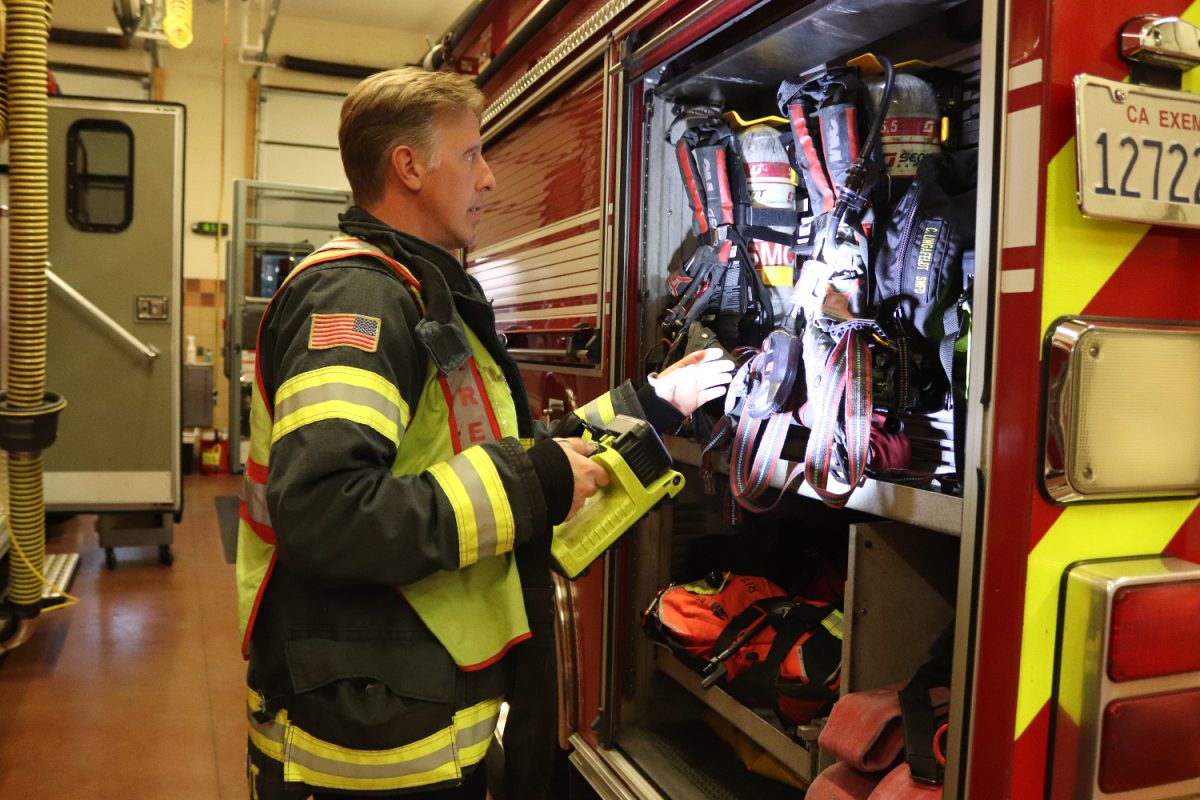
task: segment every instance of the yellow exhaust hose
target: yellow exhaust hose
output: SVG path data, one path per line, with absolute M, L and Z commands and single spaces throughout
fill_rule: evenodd
M 10 223 L 8 360 L 5 392 L 0 413 L 2 444 L 8 453 L 9 519 L 14 549 L 19 557 L 10 557 L 9 604 L 20 618 L 20 640 L 29 634 L 27 620 L 39 614 L 43 587 L 41 575 L 45 561 L 45 515 L 41 450 L 54 440 L 26 433 L 42 425 L 48 412 L 56 413 L 65 403 L 45 392 L 47 309 L 45 269 L 48 255 L 47 88 L 47 45 L 52 5 L 46 0 L 7 0 L 5 106 L 0 116 L 0 126 L 8 133 L 10 144 Z

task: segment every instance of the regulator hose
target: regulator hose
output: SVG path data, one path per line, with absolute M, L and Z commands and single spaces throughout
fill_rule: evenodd
M 870 129 L 859 155 L 849 169 L 844 182 L 838 191 L 838 198 L 826 230 L 825 246 L 831 251 L 837 244 L 837 233 L 851 210 L 861 212 L 867 205 L 868 183 L 872 173 L 867 164 L 867 158 L 873 158 L 879 144 L 882 126 L 887 110 L 890 106 L 894 82 L 894 68 L 889 58 L 881 55 L 876 57 L 883 68 L 885 76 L 880 104 L 874 111 Z

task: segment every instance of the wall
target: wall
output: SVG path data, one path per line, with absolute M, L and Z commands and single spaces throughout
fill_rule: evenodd
M 194 221 L 231 221 L 233 179 L 248 178 L 247 148 L 253 144 L 251 80 L 256 67 L 237 62 L 242 38 L 242 13 L 249 4 L 240 0 L 194 0 L 193 43 L 179 51 L 160 41 L 158 48 L 163 100 L 187 106 L 184 272 L 185 280 L 184 333 L 195 337 L 198 347 L 213 354 L 218 397 L 213 419 L 220 428 L 228 417 L 226 389 L 221 360 L 225 262 L 224 241 L 190 232 Z M 425 34 L 435 39 L 443 31 L 402 32 L 287 16 L 287 2 L 283 2 L 268 49 L 272 57 L 283 55 L 387 68 L 420 61 L 427 48 Z M 52 44 L 48 56 L 52 63 L 149 72 L 153 61 L 138 39 L 128 51 Z M 56 0 L 52 25 L 57 28 L 98 32 L 117 27 L 110 3 L 93 0 Z M 346 93 L 357 81 L 263 67 L 259 79 L 263 85 Z

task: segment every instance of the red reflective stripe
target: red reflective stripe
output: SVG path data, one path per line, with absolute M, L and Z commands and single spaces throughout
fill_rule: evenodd
M 857 109 L 851 105 L 846 111 L 847 129 L 849 133 L 849 155 L 852 162 L 857 159 L 859 152 L 859 144 L 857 134 L 858 129 L 857 116 Z
M 690 153 L 687 148 L 685 142 L 681 139 L 677 145 L 676 150 L 685 184 L 686 189 L 690 197 L 694 215 L 698 228 L 698 233 L 702 234 L 708 231 L 708 227 L 704 212 L 704 202 L 699 193 L 695 178 L 695 172 L 692 168 Z
M 731 225 L 734 221 L 733 212 L 733 201 L 729 184 L 726 155 L 724 149 L 718 149 L 716 153 L 718 186 L 721 194 L 722 223 Z
M 490 658 L 482 662 L 471 665 L 460 665 L 459 669 L 468 672 L 478 671 L 493 665 L 503 658 L 511 648 L 518 644 L 528 640 L 533 637 L 531 632 L 527 632 L 516 637 L 506 644 L 500 651 Z
M 454 454 L 458 454 L 462 449 L 454 407 L 454 393 L 450 386 L 446 376 L 439 373 L 438 380 L 447 404 L 448 423 L 452 439 L 452 446 Z
M 276 561 L 276 555 L 273 550 L 270 563 L 259 586 L 252 609 L 247 622 L 245 635 L 242 644 L 242 653 L 244 660 L 248 660 L 249 656 L 249 648 L 251 636 L 259 607 L 275 565 Z
M 494 440 L 498 441 L 501 437 L 501 432 L 488 394 L 484 385 L 474 356 L 471 356 L 468 361 L 475 381 L 478 392 L 492 431 Z
M 258 463 L 252 458 L 248 458 L 245 464 L 245 473 L 248 478 L 256 483 L 263 484 L 267 484 L 268 472 L 268 468 Z
M 820 211 L 830 211 L 833 207 L 833 196 L 818 155 L 815 150 L 811 136 L 808 130 L 802 106 L 796 104 L 789 107 L 789 114 L 793 127 L 796 132 L 796 143 L 800 150 L 803 158 L 808 167 L 807 174 L 820 193 L 821 206 Z M 813 208 L 814 213 L 818 210 Z
M 273 527 L 260 522 L 255 521 L 249 514 L 243 501 L 240 505 L 239 518 L 246 523 L 259 538 L 264 542 L 272 545 L 276 545 L 276 537 Z

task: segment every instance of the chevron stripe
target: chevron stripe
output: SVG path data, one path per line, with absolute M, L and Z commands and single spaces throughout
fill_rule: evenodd
M 1177 501 L 1071 506 L 1044 516 L 1053 521 L 1043 536 L 1035 514 L 1027 569 L 1015 736 L 1018 740 L 1046 709 L 1052 687 L 1059 584 L 1065 567 L 1078 560 L 1161 552 L 1167 548 L 1190 516 L 1195 513 L 1200 501 Z M 1059 316 L 1085 313 L 1152 230 L 1150 225 L 1083 218 L 1076 204 L 1076 140 L 1072 136 L 1051 159 L 1046 171 L 1046 215 L 1042 285 L 1041 331 L 1045 331 Z M 1179 16 L 1194 24 L 1200 24 L 1200 2 L 1195 2 Z M 1200 91 L 1200 76 L 1189 73 L 1184 76 L 1185 90 Z
M 1063 572 L 1068 565 L 1079 560 L 1156 553 L 1163 551 L 1200 503 L 1197 499 L 1174 501 L 1088 505 L 1068 507 L 1029 555 L 1016 724 L 1016 736 L 1020 735 L 1049 700 L 1052 680 L 1057 614 L 1058 591 Z

